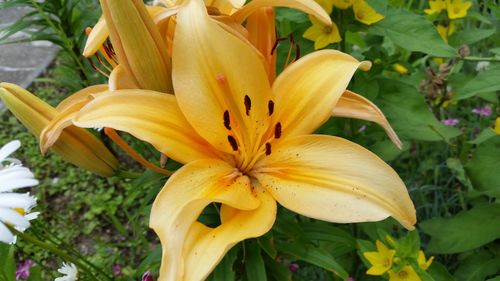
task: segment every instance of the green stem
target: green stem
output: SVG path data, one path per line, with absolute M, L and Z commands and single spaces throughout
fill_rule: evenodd
M 98 280 L 91 272 L 87 267 L 82 264 L 79 260 L 64 252 L 59 249 L 55 246 L 44 242 L 28 234 L 23 233 L 8 225 L 7 226 L 14 234 L 22 239 L 31 243 L 52 253 L 58 256 L 64 260 L 72 263 L 76 265 L 80 269 L 86 272 L 91 279 L 98 281 Z
M 134 179 L 138 178 L 141 174 L 141 173 L 134 172 L 122 170 L 118 170 L 116 174 L 116 176 L 123 178 Z
M 33 5 L 39 14 L 62 40 L 64 44 L 64 47 L 66 50 L 85 76 L 89 82 L 90 78 L 85 68 L 77 56 L 73 51 L 73 45 L 64 32 L 62 32 L 60 28 L 58 28 L 50 18 L 43 10 L 35 1 L 36 0 L 31 0 L 32 5 Z
M 500 58 L 493 57 L 489 57 L 485 58 L 481 57 L 467 56 L 469 57 L 464 57 L 463 60 L 472 61 L 487 61 L 500 62 Z

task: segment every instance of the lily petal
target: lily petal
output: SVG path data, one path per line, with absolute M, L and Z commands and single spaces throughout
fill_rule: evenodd
M 259 138 L 267 128 L 267 107 L 271 91 L 264 62 L 258 52 L 249 44 L 239 39 L 226 31 L 207 15 L 203 2 L 199 0 L 190 0 L 178 13 L 173 49 L 173 79 L 176 96 L 181 110 L 196 131 L 210 143 L 218 149 L 232 154 L 237 150 L 247 153 L 255 148 Z M 236 140 L 238 149 L 228 141 L 229 135 Z M 234 71 L 244 66 L 244 71 Z
M 118 161 L 99 139 L 85 129 L 69 126 L 62 134 L 52 148 L 52 151 L 59 155 L 64 159 L 69 162 L 100 175 L 107 176 L 112 176 L 118 168 Z M 58 111 L 54 108 L 22 88 L 16 85 L 8 83 L 0 83 L 0 97 L 9 109 L 21 122 L 27 128 L 38 138 L 43 129 L 48 125 L 50 121 L 58 115 Z
M 263 56 L 267 64 L 267 72 L 270 83 L 272 83 L 276 76 L 276 63 L 277 51 L 273 52 L 273 48 L 276 42 L 275 13 L 272 7 L 267 7 L 259 9 L 247 18 L 246 29 L 248 30 L 249 40 L 260 52 Z
M 145 90 L 136 89 L 134 90 L 119 90 L 111 92 L 105 92 L 98 96 L 79 111 L 73 122 L 79 127 L 108 127 L 127 132 L 142 140 L 149 142 L 157 149 L 173 159 L 182 163 L 186 163 L 197 159 L 214 157 L 214 150 L 193 130 L 180 111 L 174 95 Z
M 400 149 L 402 148 L 402 143 L 395 132 L 392 128 L 382 112 L 377 106 L 367 99 L 362 96 L 348 90 L 346 90 L 338 101 L 333 110 L 333 116 L 360 119 L 374 122 L 382 126 L 393 143 Z
M 249 178 L 235 172 L 235 168 L 223 161 L 214 159 L 201 159 L 187 164 L 172 175 L 156 198 L 151 211 L 150 227 L 154 229 L 162 242 L 163 252 L 160 279 L 169 281 L 190 280 L 199 280 L 203 278 L 188 278 L 189 274 L 203 275 L 208 274 L 211 268 L 216 265 L 233 242 L 231 236 L 240 239 L 243 232 L 250 236 L 256 230 L 256 235 L 260 234 L 262 226 L 258 226 L 249 213 L 259 214 L 258 220 L 264 221 L 266 228 L 269 223 L 261 217 L 260 206 L 263 202 L 263 207 L 267 212 L 270 204 L 260 195 L 252 191 L 251 184 Z M 205 207 L 212 202 L 218 202 L 243 211 L 212 231 L 195 222 Z M 252 231 L 237 225 L 243 223 L 242 219 L 252 219 L 251 225 L 258 228 Z M 211 232 L 210 237 L 201 237 L 195 240 L 200 232 Z M 202 257 L 203 262 L 191 260 Z M 206 248 L 198 249 L 208 246 L 213 248 Z
M 259 9 L 265 7 L 287 7 L 297 9 L 302 11 L 313 16 L 324 23 L 328 25 L 332 23 L 330 16 L 326 12 L 320 5 L 313 0 L 253 0 L 247 4 L 237 11 L 232 15 L 238 22 L 243 23 L 247 17 L 248 17 Z
M 276 217 L 276 203 L 269 193 L 256 191 L 255 195 L 261 201 L 260 205 L 256 210 L 244 211 L 233 208 L 226 205 L 222 205 L 220 213 L 225 212 L 227 217 L 227 212 L 231 212 L 230 218 L 225 218 L 220 226 L 212 229 L 205 226 L 197 229 L 192 228 L 187 236 L 197 237 L 196 242 L 184 248 L 185 267 L 189 269 L 185 273 L 184 280 L 204 280 L 208 275 L 221 260 L 230 248 L 241 241 L 250 238 L 258 237 L 266 233 L 271 229 Z
M 408 229 L 413 229 L 416 222 L 415 209 L 404 183 L 393 169 L 374 154 L 359 145 L 338 137 L 315 135 L 306 135 L 289 138 L 278 145 L 273 153 L 256 164 L 254 175 L 259 181 L 273 196 L 283 206 L 302 215 L 331 222 L 344 223 L 378 221 L 392 216 Z
M 310 133 L 326 122 L 331 115 L 332 109 L 346 89 L 351 78 L 358 67 L 365 70 L 370 69 L 371 63 L 366 61 L 360 62 L 351 56 L 341 52 L 333 50 L 321 50 L 303 57 L 284 70 L 278 77 L 273 85 L 273 96 L 276 106 L 276 111 L 273 116 L 274 123 L 281 122 L 284 136 L 301 135 Z
M 108 89 L 108 85 L 104 84 L 100 84 L 98 85 L 93 85 L 85 88 L 77 92 L 66 98 L 62 101 L 56 106 L 56 110 L 60 112 L 63 111 L 77 103 L 84 100 L 88 100 L 89 96 L 93 94 L 105 91 Z
M 138 89 L 139 87 L 138 85 L 134 83 L 134 80 L 122 65 L 117 65 L 110 74 L 108 84 L 110 85 L 108 86 L 110 91 L 114 91 L 120 89 Z

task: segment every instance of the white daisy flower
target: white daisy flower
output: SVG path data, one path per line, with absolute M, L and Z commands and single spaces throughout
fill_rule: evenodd
M 38 181 L 34 177 L 33 173 L 27 168 L 22 166 L 21 162 L 14 158 L 8 157 L 19 148 L 21 144 L 18 140 L 14 140 L 3 146 L 0 150 L 0 241 L 9 244 L 14 243 L 16 238 L 7 227 L 6 225 L 12 226 L 19 231 L 23 231 L 30 226 L 29 221 L 36 218 L 39 213 L 29 213 L 32 208 L 36 205 L 36 198 L 26 193 L 22 194 L 13 192 L 15 189 L 29 187 L 37 185 Z
M 62 267 L 58 269 L 58 272 L 62 274 L 64 274 L 64 276 L 56 278 L 54 281 L 74 281 L 78 280 L 78 270 L 74 264 L 72 263 L 64 263 L 64 261 Z

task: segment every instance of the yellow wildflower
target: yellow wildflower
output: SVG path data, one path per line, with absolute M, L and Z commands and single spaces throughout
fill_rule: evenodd
M 364 257 L 370 262 L 372 266 L 368 270 L 366 273 L 370 275 L 382 275 L 389 270 L 392 266 L 393 262 L 393 258 L 396 252 L 395 250 L 391 250 L 384 244 L 378 240 L 376 242 L 377 252 L 367 252 L 363 253 Z
M 431 264 L 433 262 L 434 258 L 433 256 L 426 260 L 425 255 L 425 254 L 421 249 L 418 254 L 417 261 L 419 265 L 422 269 L 427 270 Z
M 312 41 L 314 41 L 314 46 L 316 50 L 323 48 L 331 44 L 339 42 L 342 40 L 338 28 L 334 22 L 332 25 L 326 25 L 312 17 L 310 17 L 311 23 L 312 21 L 312 26 L 307 29 L 304 34 L 303 37 Z
M 447 8 L 448 18 L 453 19 L 457 19 L 465 17 L 467 14 L 467 10 L 472 6 L 472 2 L 468 1 L 464 2 L 463 0 L 446 0 L 446 4 Z
M 497 117 L 495 123 L 495 130 L 496 134 L 500 135 L 500 117 Z
M 354 0 L 332 0 L 334 6 L 340 9 L 346 9 L 352 6 Z
M 448 42 L 448 38 L 456 31 L 456 25 L 454 22 L 450 22 L 448 26 L 443 26 L 445 25 L 440 24 L 436 27 L 439 34 L 443 39 L 446 42 Z
M 405 266 L 400 272 L 396 273 L 392 271 L 389 271 L 389 277 L 390 275 L 389 281 L 419 281 L 421 280 L 417 273 L 415 271 L 411 266 Z
M 383 19 L 385 17 L 384 16 L 378 13 L 364 1 L 362 0 L 354 0 L 353 3 L 353 7 L 354 13 L 356 20 L 357 20 L 367 25 L 370 25 L 375 23 Z
M 408 73 L 408 69 L 404 66 L 398 63 L 397 63 L 393 65 L 393 69 L 397 72 L 401 74 L 406 74 Z
M 425 13 L 430 15 L 431 14 L 440 13 L 441 11 L 446 9 L 446 1 L 444 0 L 430 0 L 429 3 L 430 8 L 424 10 Z

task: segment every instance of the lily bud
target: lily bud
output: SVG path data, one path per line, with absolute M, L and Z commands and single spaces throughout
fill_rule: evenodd
M 99 139 L 85 129 L 74 126 L 70 126 L 63 131 L 60 137 L 51 148 L 52 151 L 61 156 L 64 160 L 102 176 L 112 176 L 116 171 L 118 167 L 118 161 Z M 29 92 L 22 88 L 16 85 L 8 83 L 0 83 L 0 97 L 6 106 L 18 119 L 27 129 L 39 139 L 40 134 L 50 121 L 58 115 L 58 111 L 54 108 Z
M 141 89 L 156 90 L 154 91 L 173 93 L 171 77 L 171 63 L 167 51 L 166 44 L 142 1 L 136 0 L 122 1 L 124 0 L 100 0 L 107 27 L 109 29 L 110 39 L 117 56 L 119 64 L 123 66 L 128 74 Z

